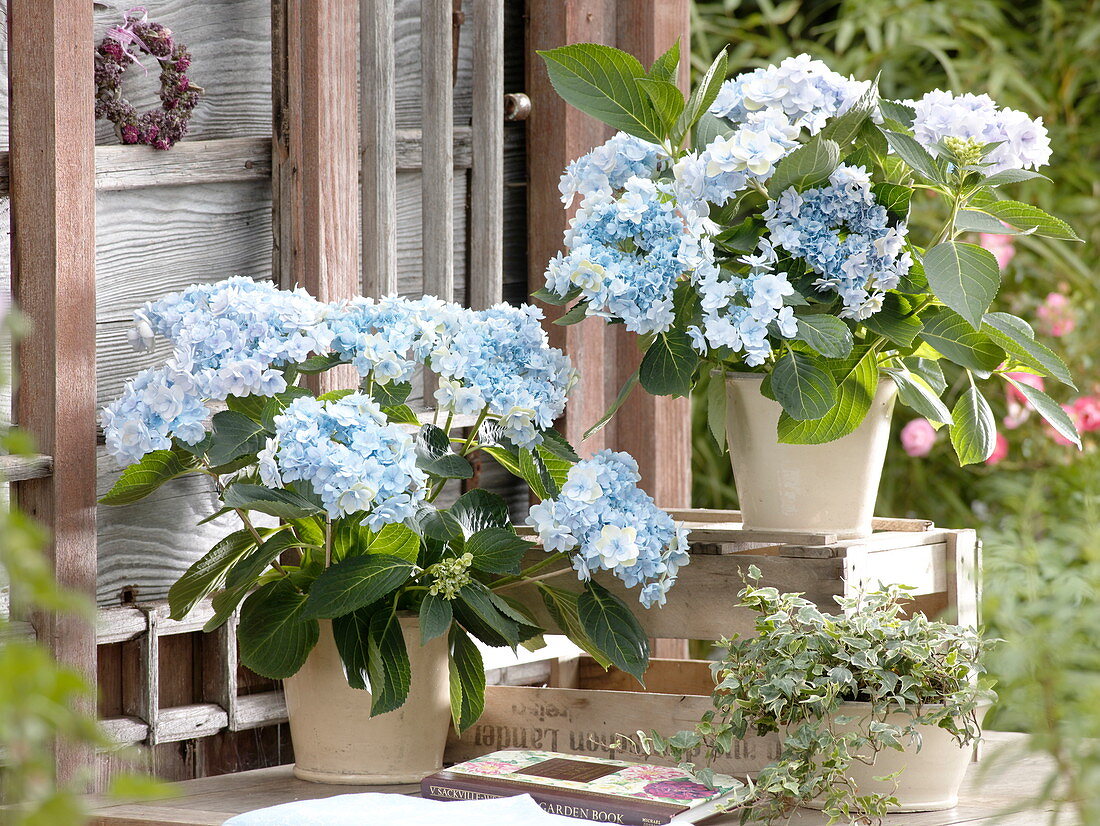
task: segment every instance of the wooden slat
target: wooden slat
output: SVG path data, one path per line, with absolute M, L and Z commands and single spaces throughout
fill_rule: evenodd
M 469 299 L 471 308 L 480 309 L 502 301 L 503 271 L 503 166 L 504 122 L 503 100 L 504 88 L 504 0 L 473 0 L 474 55 L 473 128 L 475 136 L 471 177 L 470 242 L 471 246 Z
M 145 146 L 101 146 L 96 148 L 96 187 L 100 190 L 120 190 L 150 186 L 268 179 L 271 174 L 271 145 L 269 139 L 244 137 L 202 141 L 182 141 L 169 152 L 155 150 Z
M 361 5 L 360 38 L 360 112 L 362 272 L 363 294 L 374 296 L 388 295 L 397 292 L 397 246 L 396 235 L 397 161 L 395 91 L 394 0 L 367 0 Z
M 169 743 L 211 736 L 226 728 L 228 724 L 228 713 L 219 705 L 206 703 L 159 709 L 156 725 L 151 727 L 149 743 Z
M 230 728 L 234 731 L 247 730 L 288 721 L 284 694 L 280 691 L 273 691 L 241 696 L 237 700 L 236 717 L 230 721 Z
M 139 744 L 147 739 L 149 729 L 148 725 L 142 720 L 136 717 L 125 716 L 100 720 L 100 726 L 111 743 L 118 746 Z
M 11 248 L 14 298 L 33 325 L 34 332 L 16 347 L 16 366 L 24 381 L 15 396 L 15 418 L 32 432 L 44 454 L 65 457 L 51 476 L 17 482 L 14 493 L 20 506 L 47 528 L 52 536 L 48 551 L 55 576 L 62 586 L 91 595 L 95 592 L 96 556 L 95 503 L 95 336 L 92 309 L 95 305 L 94 93 L 92 72 L 94 34 L 91 3 L 81 0 L 10 0 L 8 10 L 11 215 Z M 34 618 L 39 640 L 49 646 L 57 660 L 94 680 L 96 672 L 95 630 L 83 619 L 72 615 L 42 614 Z M 94 751 L 87 745 L 61 741 L 54 751 L 59 782 L 70 783 L 93 761 Z M 79 701 L 81 709 L 94 712 L 94 702 Z
M 0 481 L 15 482 L 48 477 L 53 471 L 53 456 L 35 454 L 14 456 L 6 455 L 0 455 Z
M 144 609 L 148 624 L 147 632 L 139 641 L 140 658 L 142 671 L 139 675 L 139 684 L 137 688 L 137 715 L 149 725 L 148 741 L 151 746 L 160 742 L 158 731 L 160 712 L 160 643 L 158 633 L 159 616 L 155 608 Z M 187 668 L 192 664 L 186 663 Z
M 453 117 L 452 59 L 453 39 L 451 0 L 422 0 L 421 11 L 422 124 L 423 133 L 422 221 L 424 292 L 450 301 L 454 294 L 453 158 Z

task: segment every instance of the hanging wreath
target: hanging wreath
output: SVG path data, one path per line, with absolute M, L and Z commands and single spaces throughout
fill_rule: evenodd
M 201 97 L 203 90 L 189 82 L 186 72 L 191 63 L 191 54 L 185 45 L 174 41 L 171 30 L 159 23 L 149 22 L 146 8 L 138 6 L 126 12 L 123 25 L 110 28 L 96 50 L 95 63 L 96 100 L 95 115 L 97 119 L 106 119 L 114 123 L 120 140 L 125 144 L 146 144 L 156 149 L 167 150 L 186 134 L 191 116 Z M 138 64 L 148 73 L 139 56 L 144 54 L 153 57 L 160 65 L 160 93 L 161 107 L 140 114 L 122 95 L 122 79 L 130 65 Z

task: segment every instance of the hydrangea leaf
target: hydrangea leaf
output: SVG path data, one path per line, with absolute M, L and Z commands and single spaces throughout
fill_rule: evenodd
M 1047 347 L 1036 340 L 1034 332 L 1026 321 L 1010 314 L 998 312 L 988 313 L 984 316 L 982 329 L 995 343 L 1022 363 L 1075 389 L 1071 374 L 1062 359 Z
M 947 308 L 934 308 L 925 314 L 921 336 L 924 341 L 949 360 L 985 378 L 1002 363 L 1005 357 L 1004 351 L 986 334 L 977 330 L 958 314 Z
M 517 623 L 509 617 L 504 616 L 494 604 L 486 587 L 478 581 L 472 581 L 460 589 L 456 598 L 452 603 L 452 608 L 459 623 L 474 636 L 491 646 L 516 648 L 519 641 L 519 631 Z
M 579 462 L 580 458 L 572 446 L 564 436 L 552 427 L 542 431 L 543 440 L 541 446 L 552 455 L 568 462 Z
M 371 388 L 370 395 L 382 408 L 394 407 L 405 403 L 411 393 L 412 387 L 411 382 L 391 382 L 384 384 L 374 383 Z
M 325 570 L 312 585 L 303 615 L 308 618 L 330 618 L 340 616 L 371 604 L 391 593 L 407 581 L 415 566 L 407 560 L 381 554 L 368 554 L 343 560 Z
M 520 563 L 533 544 L 517 536 L 513 531 L 497 527 L 487 527 L 470 536 L 465 545 L 465 551 L 473 556 L 472 566 L 476 569 L 487 573 L 518 574 Z
M 862 322 L 869 330 L 884 336 L 902 348 L 910 348 L 922 329 L 921 321 L 913 312 L 915 302 L 901 294 L 891 292 L 886 294 L 882 307 L 879 311 Z
M 812 139 L 780 161 L 767 185 L 768 192 L 774 199 L 790 187 L 803 191 L 827 179 L 839 164 L 840 152 L 838 143 L 819 136 Z
M 368 639 L 370 623 L 375 611 L 369 607 L 332 619 L 332 631 L 348 685 L 352 688 L 363 690 L 370 690 L 371 686 L 369 674 L 369 644 Z
M 110 505 L 124 505 L 139 501 L 153 492 L 166 482 L 184 475 L 198 471 L 198 463 L 194 457 L 179 449 L 153 451 L 148 453 L 138 462 L 126 468 L 108 493 L 99 500 L 100 503 Z
M 685 332 L 674 329 L 664 333 L 658 333 L 656 337 L 643 356 L 639 371 L 639 378 L 644 388 L 653 395 L 687 396 L 690 392 L 692 385 L 692 377 L 699 362 L 699 357 L 692 346 L 690 337 Z
M 853 345 L 853 337 L 850 328 L 840 319 L 830 314 L 816 313 L 797 317 L 797 330 L 794 339 L 805 343 L 815 351 L 828 358 L 846 358 L 851 352 Z
M 685 102 L 683 94 L 675 84 L 667 80 L 646 77 L 639 78 L 636 82 L 641 90 L 650 100 L 658 116 L 662 121 L 664 132 L 670 130 L 684 110 Z
M 943 303 L 967 320 L 976 331 L 981 327 L 983 317 L 998 292 L 1000 285 L 1000 270 L 995 257 L 991 252 L 975 244 L 953 241 L 948 241 L 937 245 L 926 252 L 923 258 L 924 271 L 933 292 Z
M 458 478 L 467 479 L 473 476 L 473 469 L 468 460 L 453 452 L 450 440 L 444 431 L 432 424 L 424 424 L 416 437 L 415 447 L 417 455 L 417 466 L 426 473 L 443 478 Z
M 981 209 L 1015 227 L 1025 230 L 1032 230 L 1036 235 L 1063 240 L 1081 241 L 1082 240 L 1068 223 L 1047 213 L 1039 208 L 1019 201 L 1009 200 L 993 200 L 983 203 Z
M 993 188 L 1008 184 L 1023 182 L 1029 180 L 1037 179 L 1050 180 L 1046 175 L 1030 170 L 1008 168 L 987 176 L 980 181 L 980 186 Z
M 207 461 L 214 466 L 220 466 L 246 455 L 254 454 L 263 449 L 269 435 L 262 425 L 242 413 L 232 410 L 225 410 L 214 414 L 212 418 L 212 440 L 206 453 Z
M 596 646 L 585 631 L 580 619 L 578 606 L 580 594 L 548 585 L 540 582 L 537 587 L 549 614 L 563 634 L 571 641 L 587 653 L 606 671 L 613 663 Z
M 771 386 L 776 398 L 789 416 L 800 421 L 817 419 L 825 415 L 837 401 L 837 385 L 831 374 L 819 364 L 813 356 L 788 349 L 777 361 L 771 373 Z
M 419 620 L 421 635 L 421 644 L 423 645 L 447 632 L 453 622 L 453 614 L 450 601 L 437 594 L 429 594 L 424 597 L 419 610 Z
M 303 496 L 288 490 L 273 490 L 259 485 L 237 482 L 226 488 L 222 495 L 222 500 L 226 506 L 237 509 L 256 511 L 284 519 L 295 519 L 313 515 L 322 512 L 320 508 Z
M 678 38 L 670 48 L 654 61 L 649 70 L 648 77 L 655 79 L 669 81 L 675 81 L 680 61 L 680 39 Z
M 465 537 L 469 537 L 485 528 L 490 527 L 513 531 L 507 502 L 500 496 L 484 489 L 475 489 L 462 494 L 449 509 L 461 527 Z
M 465 632 L 460 628 L 452 627 L 450 631 L 449 681 L 452 716 L 455 730 L 460 734 L 469 728 L 481 715 L 484 709 L 485 695 L 485 671 L 482 657 L 479 649 Z
M 1019 381 L 1006 374 L 1001 374 L 1003 378 L 1019 391 L 1026 399 L 1029 404 L 1048 422 L 1055 431 L 1082 450 L 1081 438 L 1073 421 L 1063 408 L 1049 396 L 1041 390 Z
M 937 162 L 912 136 L 903 133 L 884 130 L 889 145 L 900 158 L 912 169 L 928 180 L 937 183 L 943 183 L 943 175 Z
M 643 677 L 649 663 L 649 648 L 647 636 L 627 606 L 620 600 L 596 582 L 589 580 L 585 586 L 585 590 L 578 598 L 577 608 L 579 620 L 587 636 L 599 651 L 618 668 L 632 675 L 644 686 Z
M 950 411 L 930 386 L 920 377 L 903 368 L 888 368 L 884 371 L 893 379 L 898 388 L 898 398 L 902 403 L 933 423 L 950 425 L 953 421 Z
M 371 717 L 401 708 L 407 699 L 411 682 L 411 666 L 399 619 L 395 611 L 383 610 L 374 613 L 367 628 L 368 656 L 367 664 L 372 696 Z
M 622 406 L 634 388 L 639 382 L 640 371 L 635 371 L 626 381 L 617 396 L 603 416 L 584 433 L 583 438 L 587 439 L 602 429 Z
M 728 61 L 725 47 L 714 60 L 691 94 L 685 107 L 676 124 L 673 136 L 674 143 L 678 145 L 706 113 L 716 98 L 726 77 Z
M 300 669 L 319 638 L 319 625 L 315 620 L 304 617 L 303 612 L 307 597 L 286 578 L 281 578 L 262 587 L 249 596 L 242 607 L 238 635 L 241 663 L 259 675 L 272 679 L 284 679 L 293 675 Z
M 829 360 L 825 362 L 837 385 L 837 396 L 835 404 L 822 416 L 814 420 L 798 421 L 785 412 L 780 414 L 777 430 L 779 442 L 786 444 L 821 444 L 839 439 L 855 430 L 866 417 L 878 385 L 879 372 L 875 353 L 866 347 L 859 347 L 846 359 Z
M 230 570 L 248 551 L 256 546 L 256 541 L 251 532 L 242 529 L 222 539 L 202 557 L 191 565 L 188 569 L 170 588 L 168 598 L 171 619 L 182 620 L 194 606 L 222 583 Z
M 853 142 L 859 134 L 862 126 L 877 106 L 879 96 L 877 80 L 870 84 L 861 97 L 853 103 L 845 113 L 832 117 L 821 131 L 822 137 L 835 141 L 839 146 L 845 146 Z
M 726 442 L 727 387 L 724 373 L 716 371 L 711 376 L 707 388 L 707 421 L 709 430 L 719 447 L 724 449 Z
M 992 453 L 996 445 L 996 423 L 991 407 L 973 384 L 961 394 L 952 411 L 953 422 L 949 431 L 951 442 L 962 465 L 984 462 Z

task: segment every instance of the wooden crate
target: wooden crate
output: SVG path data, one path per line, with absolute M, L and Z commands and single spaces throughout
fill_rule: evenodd
M 675 511 L 672 515 L 688 524 L 692 559 L 681 572 L 664 608 L 636 612 L 643 626 L 652 638 L 713 640 L 752 630 L 753 615 L 734 604 L 750 564 L 762 571 L 762 585 L 803 594 L 824 610 L 836 610 L 835 598 L 881 582 L 913 586 L 914 608 L 968 625 L 977 625 L 977 575 L 979 547 L 973 530 L 946 530 L 920 519 L 876 519 L 872 536 L 844 541 L 828 534 L 781 534 L 742 530 L 738 511 Z M 666 735 L 691 727 L 711 705 L 709 663 L 695 660 L 652 660 L 644 691 L 631 677 L 615 670 L 605 673 L 588 657 L 548 664 L 542 685 L 491 685 L 487 688 L 485 713 L 461 738 L 452 732 L 445 757 L 448 762 L 465 760 L 503 748 L 531 748 L 629 759 L 630 751 L 622 749 L 623 737 L 654 729 Z M 714 767 L 731 773 L 757 771 L 774 758 L 779 744 L 773 736 L 744 740 L 731 756 Z M 515 591 L 544 623 L 549 619 L 532 587 Z M 637 596 L 617 582 L 610 588 L 632 604 Z

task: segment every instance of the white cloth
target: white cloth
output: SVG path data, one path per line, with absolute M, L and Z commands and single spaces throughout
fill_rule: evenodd
M 257 810 L 232 817 L 222 826 L 489 826 L 577 826 L 578 820 L 547 813 L 528 795 L 473 801 L 439 801 L 386 793 L 361 793 L 341 795 L 323 799 L 297 801 Z

